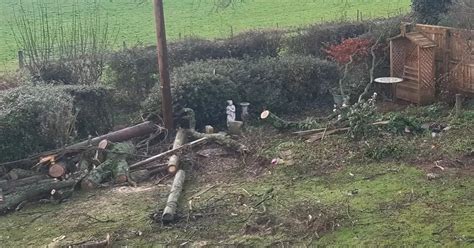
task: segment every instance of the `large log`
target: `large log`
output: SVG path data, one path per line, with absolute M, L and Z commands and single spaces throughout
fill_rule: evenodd
M 6 178 L 12 180 L 16 180 L 25 178 L 37 175 L 40 173 L 31 170 L 17 169 L 12 169 L 11 172 L 10 170 L 6 176 Z
M 4 195 L 4 199 L 3 203 L 0 203 L 0 214 L 8 212 L 13 210 L 21 203 L 27 201 L 31 201 L 40 199 L 43 197 L 50 195 L 52 190 L 56 191 L 61 189 L 73 187 L 76 183 L 76 180 L 71 179 L 63 181 L 60 181 L 52 179 L 43 180 L 36 183 L 24 186 L 20 188 L 9 194 Z
M 121 142 L 129 140 L 133 138 L 138 137 L 144 136 L 155 132 L 161 128 L 153 123 L 148 121 L 134 126 L 123 129 L 113 132 L 88 140 L 83 141 L 66 147 L 37 154 L 31 156 L 25 159 L 9 162 L 4 163 L 0 164 L 0 167 L 6 167 L 7 169 L 14 168 L 30 168 L 37 163 L 39 158 L 54 154 L 77 153 L 84 151 L 89 145 L 96 146 L 102 140 L 106 139 L 112 142 Z
M 5 194 L 19 187 L 21 187 L 27 185 L 33 184 L 45 179 L 49 179 L 47 175 L 36 175 L 34 176 L 16 180 L 0 180 L 0 188 L 2 188 Z
M 177 133 L 174 141 L 172 149 L 176 149 L 180 147 L 185 144 L 187 135 L 185 129 L 182 129 L 180 128 Z M 179 167 L 179 156 L 175 154 L 171 156 L 168 161 L 168 172 L 172 174 L 175 174 L 177 171 Z
M 184 170 L 178 170 L 178 171 L 175 176 L 171 189 L 167 202 L 167 203 L 162 215 L 162 222 L 164 223 L 168 223 L 172 222 L 175 218 L 176 213 L 178 204 L 179 198 L 183 189 L 183 185 L 185 180 L 185 174 Z
M 88 140 L 71 145 L 65 148 L 66 150 L 70 149 L 71 150 L 83 148 L 87 147 L 89 143 L 94 146 L 99 144 L 99 142 L 105 139 L 111 142 L 120 142 L 127 141 L 133 138 L 138 137 L 144 136 L 152 133 L 160 129 L 160 127 L 153 123 L 149 121 L 130 127 L 113 132 L 94 138 L 88 142 Z

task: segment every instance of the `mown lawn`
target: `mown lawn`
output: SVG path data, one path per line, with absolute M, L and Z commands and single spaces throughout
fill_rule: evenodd
M 363 19 L 378 17 L 392 16 L 410 10 L 410 0 L 395 0 L 391 1 L 379 0 L 300 0 L 296 1 L 282 0 L 247 0 L 242 4 L 228 8 L 224 10 L 216 11 L 215 0 L 181 0 L 177 1 L 165 0 L 165 8 L 167 20 L 167 31 L 170 38 L 175 40 L 187 36 L 197 36 L 210 38 L 223 37 L 248 29 L 261 28 L 292 27 L 324 21 L 347 19 L 356 19 L 359 10 Z M 109 24 L 119 32 L 117 45 L 121 45 L 124 41 L 129 45 L 140 43 L 148 44 L 154 42 L 154 32 L 153 13 L 151 1 L 146 1 L 142 4 L 136 4 L 140 1 L 126 0 L 101 0 L 102 12 L 107 15 Z M 0 71 L 15 66 L 16 54 L 18 49 L 11 29 L 14 18 L 14 9 L 18 9 L 20 0 L 0 0 Z M 63 6 L 62 10 L 69 10 L 73 1 L 78 1 L 84 10 L 91 6 L 92 0 L 60 0 L 59 3 Z M 46 1 L 54 6 L 57 0 L 22 0 L 27 9 L 39 1 Z M 71 19 L 70 14 L 66 13 L 62 16 L 66 21 Z

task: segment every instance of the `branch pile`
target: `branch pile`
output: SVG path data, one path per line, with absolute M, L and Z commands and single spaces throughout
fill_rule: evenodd
M 176 211 L 178 198 L 183 188 L 185 174 L 180 165 L 180 160 L 184 151 L 207 142 L 214 142 L 241 153 L 247 152 L 247 148 L 243 145 L 221 133 L 215 134 L 206 134 L 195 131 L 192 121 L 188 129 L 178 129 L 172 148 L 167 151 L 154 155 L 133 163 L 128 163 L 132 160 L 136 161 L 137 153 L 137 146 L 130 140 L 136 140 L 147 136 L 155 138 L 162 128 L 150 122 L 145 122 L 137 125 L 71 145 L 64 148 L 37 154 L 21 160 L 0 164 L 0 214 L 20 209 L 25 203 L 40 200 L 60 202 L 71 195 L 75 189 L 92 190 L 105 185 L 116 184 L 121 185 L 125 183 L 134 186 L 157 175 L 176 175 L 165 212 L 162 221 L 167 222 L 173 221 Z M 157 163 L 162 159 L 167 159 L 167 163 Z

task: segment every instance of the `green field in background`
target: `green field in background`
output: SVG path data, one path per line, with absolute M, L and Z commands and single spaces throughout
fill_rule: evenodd
M 209 38 L 226 37 L 233 33 L 250 29 L 261 28 L 292 27 L 325 21 L 345 19 L 356 19 L 358 10 L 362 13 L 363 19 L 392 16 L 410 9 L 410 0 L 272 0 L 245 0 L 243 4 L 217 11 L 213 0 L 165 0 L 165 9 L 167 32 L 169 39 L 173 40 L 187 36 L 196 36 Z M 124 42 L 128 45 L 153 43 L 155 38 L 154 33 L 153 10 L 151 0 L 146 1 L 140 4 L 133 0 L 101 0 L 101 13 L 106 15 L 110 25 L 119 32 L 117 43 L 119 46 Z M 15 11 L 19 4 L 19 0 L 0 0 L 0 71 L 16 67 L 17 46 L 11 29 Z M 74 1 L 78 1 L 84 10 L 91 6 L 92 0 L 60 0 L 59 3 L 67 9 Z M 39 0 L 23 0 L 23 4 L 27 6 L 34 4 Z M 42 0 L 55 5 L 59 0 Z M 68 13 L 64 13 L 64 20 L 71 18 Z

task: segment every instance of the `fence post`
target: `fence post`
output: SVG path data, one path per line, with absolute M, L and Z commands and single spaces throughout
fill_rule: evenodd
M 24 68 L 24 52 L 21 50 L 18 51 L 18 56 L 19 68 L 22 69 Z

